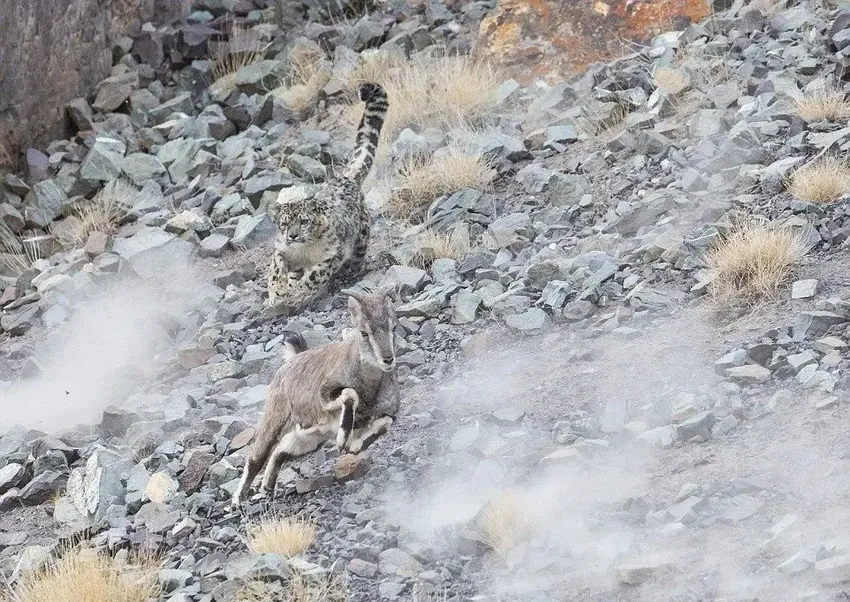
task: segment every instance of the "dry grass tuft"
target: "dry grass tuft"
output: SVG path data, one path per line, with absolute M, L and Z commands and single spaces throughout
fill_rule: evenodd
M 484 514 L 482 526 L 483 530 L 482 536 L 484 543 L 501 556 L 504 556 L 517 545 L 530 537 L 533 526 L 531 518 L 527 511 L 527 503 L 517 493 L 510 491 L 505 491 L 489 502 Z
M 12 167 L 14 162 L 12 155 L 4 142 L 0 141 L 0 169 L 8 169 Z
M 252 582 L 237 594 L 234 602 L 347 602 L 349 598 L 344 585 L 334 578 L 306 577 L 296 572 L 288 583 L 283 586 L 261 582 Z
M 662 116 L 671 117 L 685 124 L 696 111 L 710 103 L 713 91 L 718 84 L 735 83 L 744 90 L 744 83 L 731 67 L 730 56 L 728 52 L 711 45 L 687 44 L 678 49 L 670 65 L 649 70 L 652 64 L 651 60 L 646 63 L 647 71 L 658 89 L 665 93 L 665 101 L 660 105 Z M 669 133 L 675 136 L 683 135 L 687 128 L 683 127 Z M 711 28 L 710 18 L 705 24 Z
M 677 94 L 685 90 L 690 84 L 690 79 L 687 74 L 683 69 L 667 68 L 659 68 L 654 71 L 653 78 L 655 83 L 658 88 L 665 92 L 673 94 Z
M 411 602 L 446 602 L 448 599 L 448 594 L 445 590 L 441 592 L 431 591 L 425 591 L 415 589 L 411 598 Z
M 466 56 L 420 57 L 408 60 L 395 52 L 378 51 L 368 56 L 350 75 L 346 85 L 351 95 L 356 98 L 356 90 L 359 83 L 374 82 L 381 84 L 387 92 L 390 105 L 381 138 L 386 143 L 390 143 L 400 131 L 407 127 L 456 127 L 475 124 L 486 116 L 495 105 L 497 93 L 501 80 L 496 70 L 487 62 Z
M 458 227 L 444 234 L 432 229 L 426 229 L 418 235 L 414 244 L 414 253 L 413 264 L 424 269 L 431 265 L 435 260 L 443 258 L 461 260 L 473 250 L 467 229 Z
M 794 99 L 797 115 L 808 123 L 816 123 L 826 121 L 841 121 L 850 118 L 850 103 L 843 91 L 832 88 L 824 88 L 805 94 L 796 95 Z
M 93 555 L 77 550 L 65 553 L 61 559 L 52 562 L 44 569 L 24 574 L 10 595 L 8 602 L 147 602 L 161 594 L 154 563 L 123 564 L 110 557 Z
M 295 112 L 303 115 L 311 108 L 316 105 L 322 89 L 330 79 L 330 71 L 323 53 L 318 46 L 305 46 L 296 46 L 291 53 L 289 59 L 290 66 L 288 79 L 284 84 L 273 91 L 274 95 L 280 99 Z
M 76 220 L 71 228 L 59 234 L 59 240 L 63 245 L 77 247 L 85 245 L 91 232 L 99 232 L 109 235 L 115 234 L 123 221 L 127 218 L 137 193 L 134 187 L 124 180 L 116 180 L 109 183 L 102 189 L 89 201 L 84 201 L 74 208 L 72 215 Z
M 620 135 L 626 128 L 625 122 L 628 115 L 628 108 L 618 103 L 611 110 L 609 114 L 603 116 L 597 113 L 597 109 L 591 105 L 585 105 L 584 110 L 585 116 L 577 121 L 578 128 L 590 145 L 600 148 L 605 146 Z
M 484 157 L 457 153 L 450 153 L 439 157 L 419 158 L 412 158 L 400 169 L 401 187 L 392 194 L 389 203 L 390 212 L 396 217 L 406 220 L 418 218 L 427 205 L 440 196 L 468 188 L 483 190 L 489 187 L 496 174 Z
M 373 49 L 365 50 L 360 56 L 359 64 L 348 74 L 347 79 L 343 82 L 350 96 L 356 97 L 358 86 L 363 83 L 379 83 L 387 88 L 391 80 L 398 72 L 404 69 L 409 65 L 410 61 L 400 49 L 391 46 L 386 49 L 377 50 Z
M 798 199 L 814 203 L 831 203 L 837 201 L 850 192 L 850 165 L 834 157 L 825 157 L 796 170 L 791 176 L 787 184 L 788 191 Z
M 761 297 L 773 295 L 786 282 L 805 253 L 805 248 L 800 236 L 789 228 L 777 227 L 769 223 L 748 219 L 737 224 L 734 230 L 709 252 L 708 265 L 716 274 L 710 286 L 715 299 L 723 303 L 740 301 L 751 302 Z
M 224 96 L 235 90 L 236 73 L 242 68 L 262 61 L 268 44 L 254 31 L 234 23 L 231 26 L 227 42 L 219 44 L 214 51 L 210 63 L 210 72 L 213 82 L 210 87 L 215 96 Z
M 41 253 L 41 247 L 38 243 L 37 237 L 22 237 L 16 237 L 15 244 L 3 240 L 0 251 L 0 264 L 5 268 L 8 273 L 18 277 L 32 267 L 35 262 L 42 258 Z
M 753 10 L 757 10 L 765 16 L 771 16 L 783 11 L 786 9 L 786 4 L 785 0 L 749 0 L 748 4 L 741 11 L 741 16 Z
M 274 553 L 289 557 L 301 554 L 311 546 L 315 539 L 317 530 L 315 524 L 303 518 L 281 517 L 267 517 L 258 522 L 248 526 L 248 547 L 254 554 Z

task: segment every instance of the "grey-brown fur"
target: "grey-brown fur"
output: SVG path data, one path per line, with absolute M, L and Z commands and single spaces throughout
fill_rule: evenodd
M 390 427 L 399 408 L 399 392 L 396 374 L 393 334 L 396 320 L 390 295 L 392 287 L 384 287 L 370 294 L 347 290 L 343 292 L 349 295 L 349 312 L 356 331 L 341 341 L 300 352 L 298 344 L 289 341 L 284 364 L 278 369 L 269 386 L 264 414 L 259 426 L 238 488 L 234 495 L 233 504 L 239 505 L 259 472 L 265 466 L 262 488 L 268 493 L 272 492 L 283 462 L 313 451 L 336 436 L 337 445 L 353 453 L 359 452 Z
M 361 184 L 371 168 L 388 105 L 386 93 L 379 85 L 366 83 L 359 87 L 359 96 L 366 104 L 357 135 L 355 149 L 341 176 L 330 181 L 310 198 L 282 203 L 270 203 L 269 213 L 279 230 L 273 255 L 267 273 L 267 285 L 270 307 L 280 313 L 292 314 L 300 311 L 313 300 L 326 294 L 332 279 L 344 276 L 356 276 L 363 269 L 371 227 L 371 217 L 363 201 Z

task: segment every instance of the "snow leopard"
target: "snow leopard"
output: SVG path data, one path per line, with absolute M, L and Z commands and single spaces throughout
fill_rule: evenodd
M 356 136 L 354 150 L 341 174 L 332 178 L 314 194 L 305 199 L 270 203 L 268 211 L 278 230 L 267 274 L 268 306 L 277 313 L 289 315 L 300 312 L 313 301 L 325 295 L 332 281 L 359 275 L 363 268 L 370 234 L 371 217 L 364 201 L 361 184 L 371 170 L 388 107 L 387 93 L 379 84 L 365 83 L 358 87 L 358 96 L 365 105 Z

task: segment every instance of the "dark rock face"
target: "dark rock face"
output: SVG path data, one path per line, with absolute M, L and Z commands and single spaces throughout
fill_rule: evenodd
M 112 64 L 112 46 L 120 37 L 138 33 L 143 23 L 149 21 L 163 21 L 183 13 L 187 0 L 116 0 L 107 4 L 96 0 L 61 0 L 54 2 L 32 2 L 28 0 L 4 0 L 3 17 L 0 21 L 0 137 L 10 154 L 17 156 L 19 151 L 29 146 L 43 146 L 64 133 L 66 104 L 77 97 L 87 95 L 99 81 L 108 75 Z

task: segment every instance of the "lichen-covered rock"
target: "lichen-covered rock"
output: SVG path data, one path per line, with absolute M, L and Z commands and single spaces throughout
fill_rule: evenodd
M 605 0 L 593 2 L 576 2 L 569 0 L 500 0 L 495 8 L 480 24 L 479 39 L 485 52 L 500 63 L 512 67 L 512 75 L 524 84 L 538 77 L 562 78 L 581 71 L 589 64 L 620 54 L 622 40 L 645 41 L 677 24 L 699 21 L 711 13 L 713 4 L 706 0 Z

